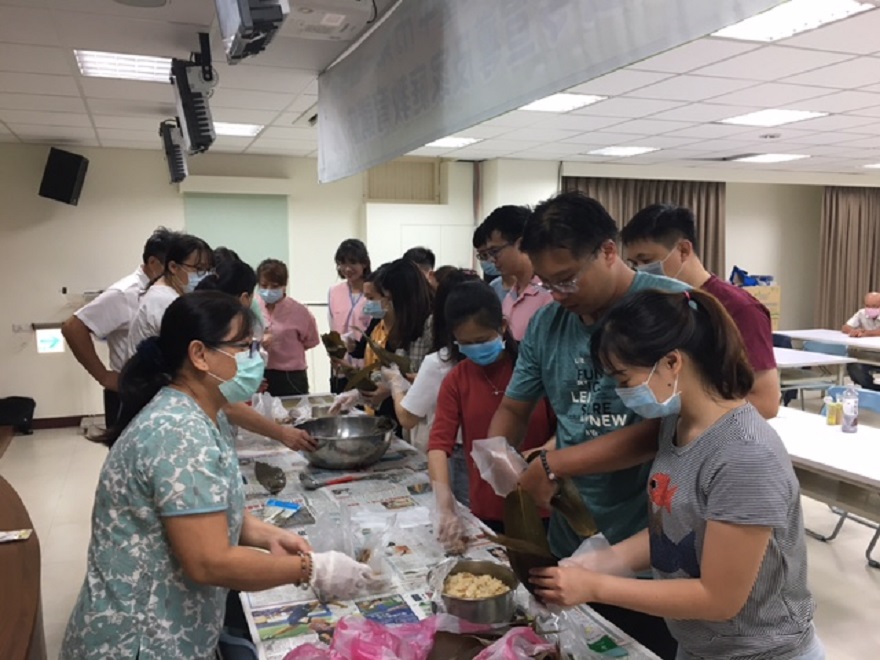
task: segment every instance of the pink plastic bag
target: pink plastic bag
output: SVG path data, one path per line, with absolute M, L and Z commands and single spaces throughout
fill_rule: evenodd
M 330 648 L 325 650 L 310 643 L 297 648 L 286 655 L 284 660 L 425 660 L 433 647 L 433 641 L 437 626 L 436 618 L 432 617 L 418 623 L 389 625 L 383 625 L 358 616 L 348 616 L 342 618 L 337 625 Z
M 500 639 L 476 656 L 475 660 L 521 660 L 525 658 L 532 658 L 541 653 L 555 651 L 555 646 L 538 636 L 530 627 L 519 627 L 511 630 Z

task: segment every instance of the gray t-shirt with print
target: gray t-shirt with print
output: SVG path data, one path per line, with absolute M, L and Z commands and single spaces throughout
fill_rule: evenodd
M 684 651 L 695 658 L 734 658 L 738 660 L 783 659 L 796 656 L 808 647 L 813 638 L 812 619 L 815 606 L 807 587 L 807 563 L 799 485 L 786 449 L 778 435 L 749 403 L 728 413 L 695 440 L 682 448 L 675 444 L 677 417 L 664 418 L 661 428 L 659 452 L 652 467 L 648 485 L 652 569 L 656 579 L 699 578 L 704 539 L 708 521 L 771 527 L 772 533 L 757 579 L 742 610 L 729 621 L 667 620 L 667 624 Z

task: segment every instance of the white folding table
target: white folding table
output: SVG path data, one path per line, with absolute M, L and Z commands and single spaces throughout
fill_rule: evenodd
M 777 331 L 773 334 L 777 334 L 801 341 L 811 341 L 842 345 L 847 347 L 850 356 L 857 358 L 858 362 L 880 366 L 880 337 L 870 337 L 854 338 L 838 330 L 818 329 L 808 329 L 805 330 Z
M 799 386 L 827 383 L 832 377 L 837 385 L 842 385 L 845 373 L 845 365 L 858 362 L 855 358 L 827 354 L 808 351 L 774 347 L 774 354 L 780 374 L 780 384 L 782 389 L 788 389 Z M 815 372 L 803 371 L 807 369 L 817 369 Z M 832 371 L 836 371 L 836 376 Z
M 780 436 L 790 456 L 800 483 L 802 493 L 845 512 L 833 533 L 822 539 L 832 540 L 850 513 L 880 525 L 880 429 L 862 425 L 855 434 L 844 434 L 839 426 L 828 426 L 823 416 L 782 407 L 778 416 L 768 421 Z M 866 557 L 870 566 L 880 569 L 880 563 L 871 556 L 880 536 L 878 528 L 866 551 Z

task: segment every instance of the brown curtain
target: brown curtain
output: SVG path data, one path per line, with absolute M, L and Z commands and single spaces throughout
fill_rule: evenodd
M 655 203 L 671 204 L 690 208 L 696 216 L 697 245 L 696 249 L 707 269 L 726 280 L 725 247 L 725 183 L 717 182 L 597 178 L 589 177 L 563 177 L 562 191 L 579 191 L 596 199 L 603 204 L 621 228 L 641 209 Z
M 862 306 L 865 294 L 880 287 L 880 201 L 880 188 L 825 187 L 820 231 L 819 278 L 819 292 L 815 320 L 818 327 L 839 328 Z

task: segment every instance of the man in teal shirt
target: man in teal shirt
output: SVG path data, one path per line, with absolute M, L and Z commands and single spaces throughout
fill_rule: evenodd
M 542 309 L 532 320 L 521 345 L 514 375 L 489 430 L 489 436 L 503 436 L 518 445 L 536 402 L 547 396 L 558 418 L 557 447 L 569 456 L 561 462 L 552 450 L 544 459 L 533 461 L 521 484 L 542 502 L 547 502 L 555 489 L 544 466 L 557 476 L 573 477 L 584 500 L 591 509 L 600 529 L 612 545 L 633 535 L 647 527 L 647 483 L 649 464 L 594 475 L 577 461 L 577 447 L 612 432 L 627 434 L 623 439 L 645 447 L 645 460 L 649 460 L 651 440 L 656 452 L 657 420 L 643 422 L 623 404 L 615 392 L 615 380 L 593 365 L 589 352 L 592 331 L 605 311 L 631 292 L 650 288 L 682 292 L 689 287 L 676 280 L 632 271 L 620 257 L 617 249 L 618 226 L 598 201 L 575 192 L 559 194 L 536 207 L 524 230 L 521 249 L 528 254 L 543 285 L 552 291 L 555 302 Z M 617 608 L 599 608 L 599 612 L 665 659 L 675 657 L 675 643 L 662 620 Z M 582 542 L 560 515 L 552 514 L 548 538 L 554 555 L 567 558 Z

